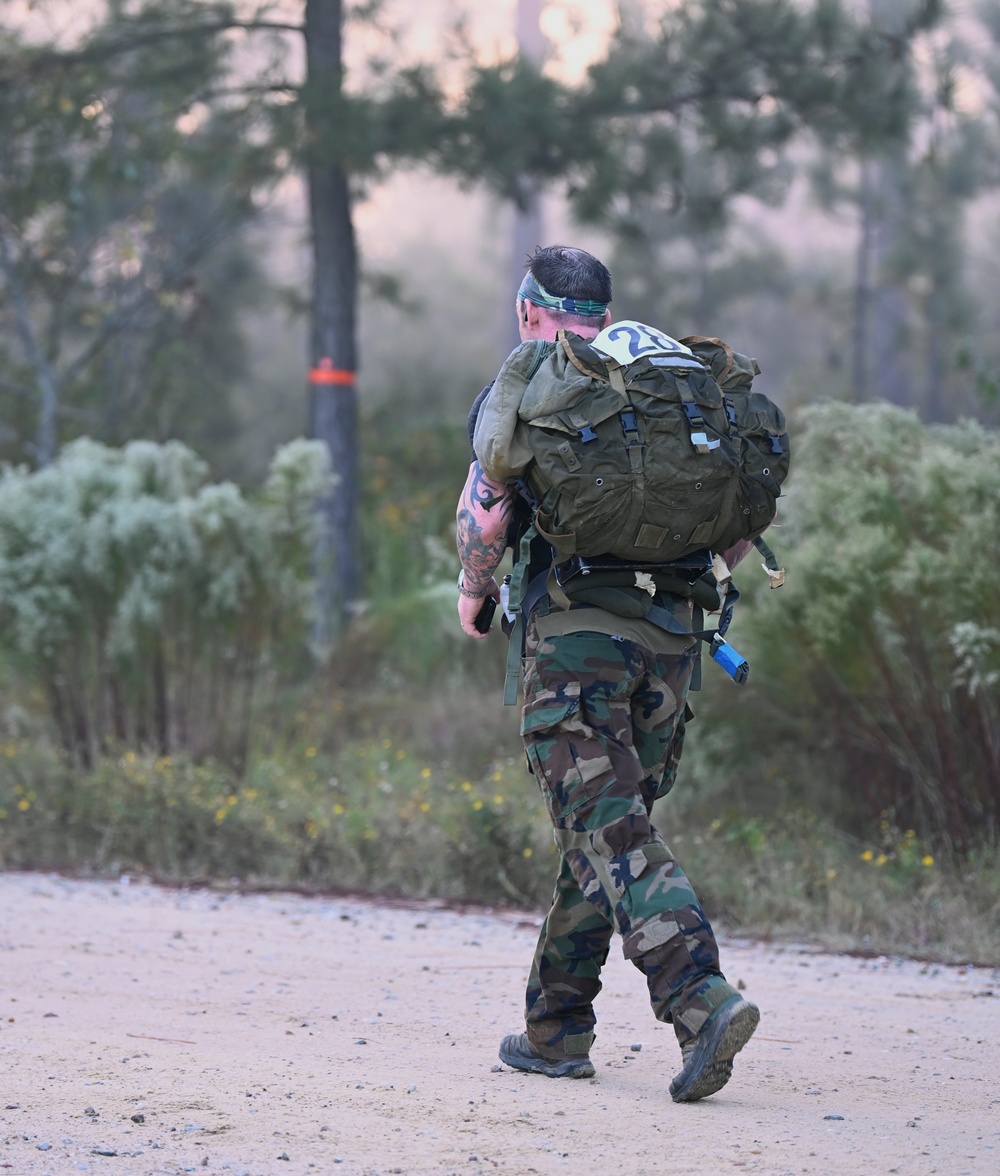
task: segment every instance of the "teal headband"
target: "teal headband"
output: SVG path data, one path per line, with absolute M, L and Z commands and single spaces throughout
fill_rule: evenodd
M 554 295 L 547 290 L 528 272 L 525 276 L 518 291 L 517 301 L 529 301 L 545 309 L 589 317 L 603 316 L 608 308 L 608 303 Z

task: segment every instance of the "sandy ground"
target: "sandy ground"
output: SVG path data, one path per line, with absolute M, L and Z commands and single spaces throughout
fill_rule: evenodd
M 640 975 L 616 956 L 609 962 L 595 1050 L 596 1080 L 554 1081 L 501 1068 L 495 1052 L 502 1033 L 519 1028 L 522 990 L 537 920 L 505 912 L 458 912 L 429 904 L 393 906 L 358 900 L 165 891 L 146 884 L 74 882 L 47 875 L 0 875 L 0 1168 L 19 1174 L 228 1172 L 248 1174 L 527 1173 L 648 1173 L 985 1174 L 1000 1174 L 1000 976 L 989 971 L 822 954 L 810 948 L 723 940 L 723 965 L 761 1007 L 763 1020 L 726 1089 L 699 1104 L 675 1106 L 666 1090 L 680 1058 L 671 1029 L 652 1021 Z

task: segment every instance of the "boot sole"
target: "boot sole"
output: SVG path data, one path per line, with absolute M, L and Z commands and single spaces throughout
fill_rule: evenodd
M 746 1045 L 759 1024 L 760 1015 L 757 1006 L 741 998 L 728 1009 L 724 1006 L 708 1022 L 699 1037 L 697 1046 L 689 1062 L 670 1085 L 670 1095 L 675 1102 L 696 1101 L 716 1092 L 726 1085 L 732 1074 L 734 1056 Z
M 510 1043 L 519 1044 L 519 1035 L 512 1035 L 503 1039 L 499 1052 L 500 1060 L 512 1068 L 527 1072 L 539 1073 L 551 1078 L 587 1078 L 595 1076 L 595 1069 L 589 1058 L 555 1060 L 539 1056 L 529 1056 L 512 1052 Z

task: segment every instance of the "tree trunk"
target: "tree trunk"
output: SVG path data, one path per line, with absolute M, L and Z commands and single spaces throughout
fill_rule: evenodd
M 313 253 L 312 322 L 310 337 L 310 434 L 327 444 L 336 481 L 332 490 L 319 504 L 323 519 L 323 534 L 318 555 L 320 585 L 317 636 L 320 646 L 327 646 L 343 624 L 360 593 L 358 526 L 358 441 L 356 384 L 356 330 L 357 256 L 348 179 L 338 156 L 344 113 L 342 98 L 342 0 L 305 0 L 306 77 L 304 96 L 307 182 Z
M 517 182 L 522 201 L 513 208 L 510 274 L 510 291 L 508 297 L 511 302 L 524 276 L 526 260 L 542 243 L 543 228 L 540 185 L 530 177 L 520 175 Z M 516 14 L 516 33 L 519 53 L 540 69 L 548 53 L 548 43 L 541 31 L 539 22 L 543 0 L 518 0 Z M 508 352 L 520 344 L 518 328 L 510 303 L 505 299 L 502 340 Z
M 898 272 L 907 210 L 907 166 L 904 153 L 899 151 L 874 162 L 873 168 L 875 204 L 875 218 L 873 238 L 873 266 L 875 282 L 870 308 L 871 371 L 870 380 L 873 393 L 880 398 L 899 405 L 916 406 L 907 356 L 909 345 L 909 298 Z
M 6 235 L 0 228 L 0 264 L 6 281 L 9 298 L 13 310 L 16 329 L 21 341 L 25 358 L 34 371 L 39 391 L 39 417 L 35 450 L 38 468 L 45 467 L 54 459 L 57 447 L 57 414 L 59 403 L 59 390 L 57 378 L 50 362 L 43 349 L 32 321 L 27 297 L 21 282 L 16 260 L 11 251 Z
M 869 161 L 862 159 L 860 176 L 858 205 L 859 225 L 853 306 L 852 353 L 852 401 L 860 404 L 869 399 L 869 318 L 872 293 L 872 255 L 873 215 Z

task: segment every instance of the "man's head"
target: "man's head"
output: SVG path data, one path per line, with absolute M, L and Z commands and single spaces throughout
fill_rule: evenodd
M 597 258 L 581 249 L 557 245 L 539 248 L 527 263 L 525 277 L 518 292 L 516 306 L 521 340 L 536 339 L 554 340 L 559 329 L 568 328 L 587 338 L 593 338 L 611 321 L 608 306 L 612 298 L 612 285 L 610 272 Z

